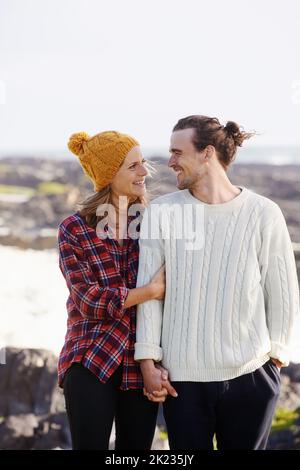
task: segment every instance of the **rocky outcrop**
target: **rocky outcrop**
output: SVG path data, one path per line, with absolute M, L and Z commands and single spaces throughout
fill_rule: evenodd
M 0 364 L 0 449 L 37 449 L 41 450 L 50 449 L 71 449 L 71 440 L 65 408 L 63 392 L 57 385 L 57 358 L 51 351 L 36 349 L 28 349 L 6 348 L 6 364 Z M 157 428 L 153 444 L 153 449 L 163 449 L 167 444 L 165 440 L 161 439 L 159 427 Z M 113 449 L 114 443 L 114 428 L 110 440 L 110 448 Z M 162 418 L 160 414 L 160 423 Z
M 62 390 L 58 388 L 56 375 L 57 357 L 52 353 L 46 350 L 6 348 L 6 365 L 0 365 L 0 449 L 71 449 L 71 439 L 65 409 L 65 405 Z M 294 410 L 300 407 L 300 364 L 292 364 L 287 368 L 282 369 L 282 388 L 278 407 L 290 410 Z M 300 449 L 300 418 L 290 427 L 272 433 L 269 440 L 268 449 Z M 168 449 L 168 441 L 160 436 L 160 429 L 166 428 L 160 408 L 157 429 L 152 449 Z M 109 445 L 113 449 L 113 438 Z
M 289 366 L 281 370 L 281 391 L 278 404 L 278 408 L 288 411 L 297 411 L 298 416 L 300 415 L 300 364 L 295 364 L 291 363 Z M 292 425 L 286 427 L 280 430 L 271 432 L 268 442 L 268 449 L 281 450 L 300 450 L 300 417 L 298 417 Z
M 296 364 L 290 363 L 289 366 L 281 369 L 281 393 L 279 399 L 278 406 L 287 410 L 294 410 L 300 407 L 300 364 Z
M 64 160 L 57 161 L 49 158 L 11 158 L 1 159 L 0 166 L 0 243 L 34 249 L 55 248 L 57 243 L 55 231 L 60 221 L 75 211 L 78 203 L 93 192 L 90 180 L 86 177 L 76 159 Z M 236 164 L 229 169 L 229 175 L 233 184 L 239 184 L 247 187 L 277 202 L 285 215 L 292 241 L 300 244 L 300 217 L 299 213 L 300 183 L 300 165 L 286 165 L 282 166 L 255 164 Z M 153 178 L 147 178 L 147 189 L 151 199 L 176 190 L 176 175 L 167 167 L 167 159 L 156 157 L 151 160 L 157 171 Z M 61 188 L 63 192 L 57 191 L 57 185 Z M 49 230 L 45 236 L 45 229 Z
M 71 449 L 71 439 L 65 409 L 65 404 L 62 390 L 58 388 L 56 371 L 57 363 L 57 357 L 51 352 L 46 350 L 30 349 L 6 348 L 6 365 L 0 365 L 0 449 Z M 300 364 L 292 364 L 288 367 L 281 370 L 282 386 L 278 407 L 287 410 L 300 409 Z M 296 419 L 294 425 L 270 434 L 268 449 L 300 449 L 300 419 Z M 168 449 L 167 440 L 162 438 L 159 431 L 166 429 L 161 409 L 158 418 L 158 425 L 152 449 Z M 113 448 L 113 432 L 109 447 Z
M 45 350 L 26 349 L 6 348 L 6 364 L 0 366 L 0 449 L 52 449 L 58 447 L 64 449 L 71 448 L 71 442 L 65 410 L 64 399 L 62 392 L 57 386 L 57 380 L 56 371 L 57 359 L 53 353 Z
M 297 419 L 293 425 L 288 427 L 285 429 L 276 432 L 272 432 L 269 438 L 268 443 L 267 450 L 300 450 L 300 419 Z

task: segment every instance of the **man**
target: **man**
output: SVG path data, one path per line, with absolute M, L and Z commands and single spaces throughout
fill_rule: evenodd
M 177 174 L 177 191 L 154 200 L 145 213 L 141 229 L 139 270 L 137 286 L 146 283 L 162 264 L 166 264 L 166 293 L 164 302 L 153 300 L 139 305 L 137 316 L 137 338 L 135 346 L 135 359 L 141 362 L 145 391 L 149 399 L 163 395 L 165 391 L 161 371 L 154 366 L 160 362 L 169 372 L 169 378 L 178 395 L 173 394 L 164 402 L 164 412 L 171 449 L 212 449 L 215 434 L 218 449 L 265 449 L 280 389 L 280 367 L 289 365 L 289 350 L 293 325 L 299 310 L 299 291 L 294 254 L 283 214 L 276 203 L 244 187 L 236 187 L 228 180 L 227 169 L 235 158 L 237 147 L 254 134 L 242 131 L 236 123 L 229 121 L 224 128 L 217 119 L 204 116 L 192 116 L 179 120 L 172 132 L 169 165 Z M 191 230 L 181 233 L 189 224 L 193 227 L 196 241 L 192 247 L 190 240 Z

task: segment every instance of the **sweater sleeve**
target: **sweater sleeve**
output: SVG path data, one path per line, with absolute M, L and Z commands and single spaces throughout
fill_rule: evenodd
M 119 319 L 123 316 L 124 310 L 124 304 L 128 294 L 129 289 L 122 285 L 117 288 L 102 287 L 97 280 L 91 269 L 90 265 L 84 258 L 82 248 L 74 235 L 68 233 L 65 228 L 60 226 L 58 232 L 59 256 L 59 267 L 65 279 L 71 297 L 77 309 L 84 318 L 95 319 Z
M 278 205 L 277 208 L 277 214 L 265 227 L 262 232 L 262 247 L 260 255 L 261 273 L 261 280 L 264 293 L 266 317 L 271 343 L 270 357 L 276 358 L 285 366 L 289 365 L 290 350 L 293 333 L 293 328 L 296 318 L 299 314 L 299 288 L 296 265 L 291 241 L 285 219 Z
M 150 206 L 145 210 L 141 227 L 139 243 L 140 248 L 139 267 L 137 281 L 137 288 L 150 282 L 153 276 L 164 263 L 164 248 L 159 220 L 159 215 L 157 211 L 158 205 Z M 152 359 L 158 362 L 162 360 L 161 336 L 163 309 L 164 302 L 160 300 L 149 300 L 137 306 L 137 322 L 135 352 L 135 360 L 138 361 L 144 359 Z

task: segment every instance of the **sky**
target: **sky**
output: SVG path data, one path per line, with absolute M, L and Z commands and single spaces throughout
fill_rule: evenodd
M 247 145 L 300 145 L 300 2 L 296 0 L 209 0 L 125 0 L 0 0 L 0 152 L 67 152 L 66 144 L 70 133 L 84 130 L 91 135 L 101 131 L 114 129 L 131 134 L 139 140 L 144 149 L 168 149 L 171 130 L 179 118 L 192 114 L 201 114 L 218 117 L 223 125 L 228 120 L 234 120 L 246 130 L 256 130 L 259 134 Z

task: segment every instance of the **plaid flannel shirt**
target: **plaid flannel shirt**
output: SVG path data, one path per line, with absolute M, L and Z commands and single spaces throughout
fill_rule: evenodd
M 104 240 L 98 237 L 96 231 L 87 225 L 83 217 L 77 212 L 62 221 L 58 227 L 59 267 L 64 277 L 69 291 L 69 295 L 66 304 L 68 315 L 65 341 L 59 357 L 58 368 L 58 383 L 61 388 L 65 374 L 73 362 L 79 362 L 97 376 L 101 382 L 105 383 L 122 362 L 123 377 L 120 389 L 124 390 L 142 388 L 143 382 L 139 364 L 134 361 L 134 348 L 136 328 L 136 306 L 124 309 L 124 305 L 129 289 L 135 288 L 138 268 L 139 246 L 138 239 L 126 238 L 122 247 L 117 240 L 108 238 Z M 128 217 L 129 224 L 133 217 Z

